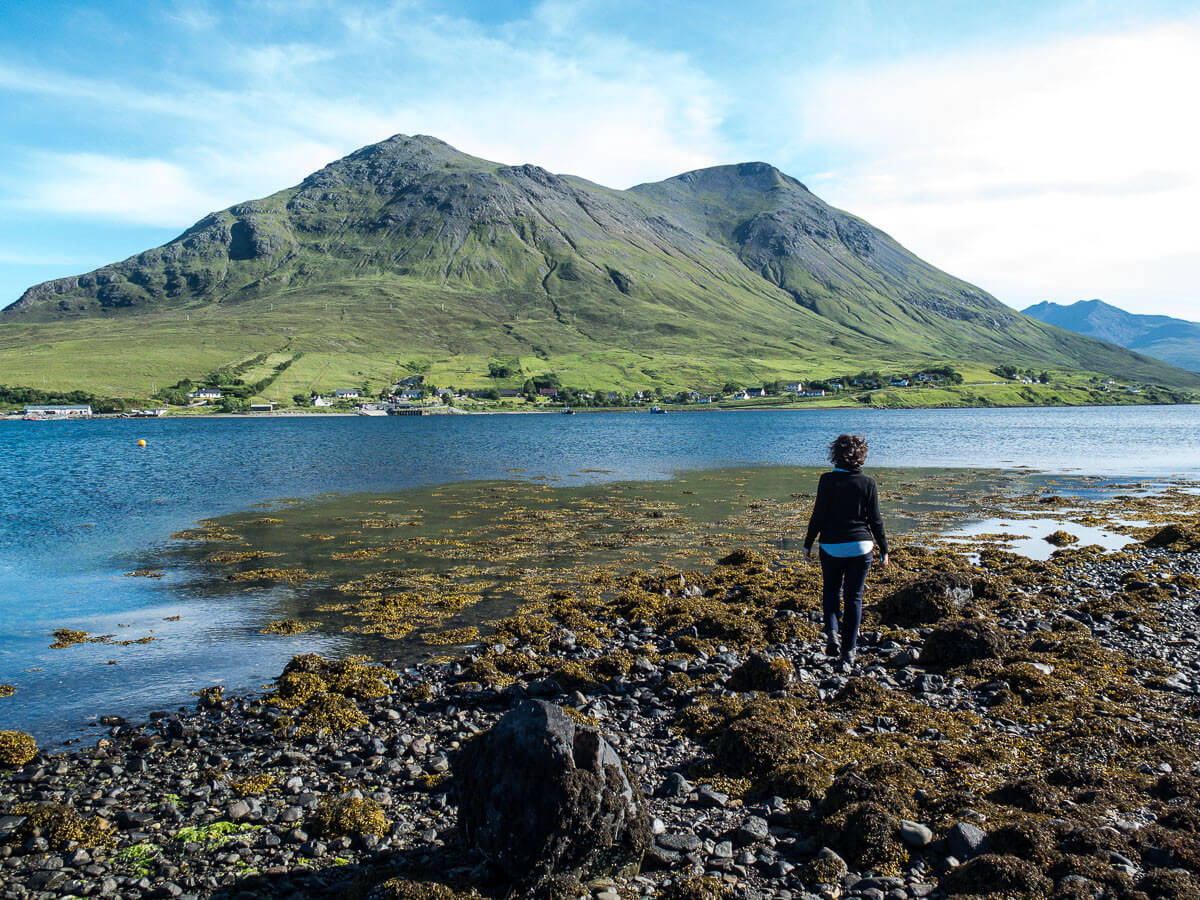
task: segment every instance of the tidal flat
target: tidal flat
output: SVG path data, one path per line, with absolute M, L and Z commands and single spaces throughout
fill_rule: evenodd
M 1200 496 L 1194 484 L 924 470 L 878 472 L 894 540 L 891 566 L 872 571 L 859 665 L 851 676 L 837 672 L 821 654 L 817 571 L 796 550 L 811 502 L 797 469 L 739 469 L 683 475 L 670 482 L 612 484 L 562 490 L 542 481 L 471 483 L 412 492 L 279 503 L 202 523 L 178 536 L 178 559 L 160 559 L 141 574 L 184 565 L 195 590 L 224 605 L 265 591 L 279 612 L 261 626 L 283 641 L 336 632 L 364 657 L 297 656 L 266 692 L 201 691 L 195 706 L 128 723 L 114 714 L 97 744 L 59 753 L 37 748 L 10 731 L 1 736 L 0 863 L 10 895 L 502 897 L 510 891 L 458 835 L 451 790 L 455 752 L 523 697 L 547 698 L 609 738 L 648 799 L 656 831 L 639 876 L 559 885 L 559 896 L 751 897 L 1100 896 L 1143 898 L 1200 896 L 1200 725 Z M 1010 549 L 1024 523 L 1045 522 L 1125 536 L 1117 551 L 1075 541 L 1038 560 Z M 966 547 L 945 533 L 994 521 Z
M 669 480 L 569 486 L 513 469 L 513 480 L 458 483 L 391 494 L 342 496 L 263 504 L 251 512 L 207 520 L 177 535 L 173 556 L 157 557 L 158 564 L 186 572 L 190 578 L 175 589 L 223 602 L 274 600 L 281 615 L 264 626 L 268 633 L 319 632 L 344 636 L 346 647 L 378 658 L 423 659 L 422 648 L 469 644 L 521 606 L 557 591 L 602 587 L 627 573 L 710 566 L 733 545 L 751 546 L 781 565 L 799 557 L 818 469 L 779 466 L 684 472 Z M 894 533 L 925 532 L 992 508 L 987 498 L 1015 490 L 1015 475 L 975 470 L 890 469 L 878 473 Z

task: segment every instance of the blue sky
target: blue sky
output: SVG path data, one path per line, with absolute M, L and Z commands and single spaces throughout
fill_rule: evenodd
M 932 262 L 991 291 L 1011 305 L 1101 297 L 1129 309 L 1200 318 L 1200 243 L 1192 212 L 1200 206 L 1200 127 L 1191 111 L 1200 77 L 1200 14 L 1195 3 L 728 2 L 325 2 L 294 0 L 87 3 L 8 0 L 0 11 L 0 302 L 12 302 L 32 282 L 83 272 L 170 239 L 207 212 L 277 190 L 357 147 L 399 132 L 435 134 L 469 153 L 511 163 L 534 162 L 619 188 L 711 164 L 758 159 L 776 164 L 832 203 L 868 219 Z

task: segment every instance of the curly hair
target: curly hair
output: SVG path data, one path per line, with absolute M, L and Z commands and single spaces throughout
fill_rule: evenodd
M 852 434 L 841 434 L 831 444 L 829 450 L 829 459 L 837 467 L 851 470 L 861 468 L 866 460 L 869 448 L 867 441 L 863 436 Z

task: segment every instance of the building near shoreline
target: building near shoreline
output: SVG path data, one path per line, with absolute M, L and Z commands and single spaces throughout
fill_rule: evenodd
M 91 417 L 93 413 L 90 405 L 36 405 L 34 406 L 25 406 L 23 416 L 27 419 L 51 419 L 84 418 Z

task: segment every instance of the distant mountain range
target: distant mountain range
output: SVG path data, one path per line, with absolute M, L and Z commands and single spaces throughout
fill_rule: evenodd
M 280 192 L 208 215 L 169 243 L 97 270 L 32 286 L 0 315 L 0 383 L 101 383 L 111 387 L 158 384 L 263 357 L 292 366 L 280 385 L 380 382 L 400 371 L 427 371 L 446 384 L 484 384 L 490 359 L 511 360 L 519 371 L 554 370 L 582 386 L 696 386 L 879 368 L 911 372 L 921 365 L 961 361 L 1084 370 L 1177 387 L 1200 387 L 1200 378 L 1126 350 L 1053 327 L 1016 312 L 981 289 L 936 269 L 866 222 L 827 205 L 794 179 L 762 161 L 709 168 L 621 191 L 531 165 L 505 165 L 470 156 L 433 137 L 399 135 L 354 152 Z
M 1134 314 L 1096 299 L 1066 305 L 1044 302 L 1032 305 L 1023 310 L 1025 314 L 1050 324 L 1091 337 L 1117 344 L 1191 371 L 1200 372 L 1200 323 L 1159 315 Z

